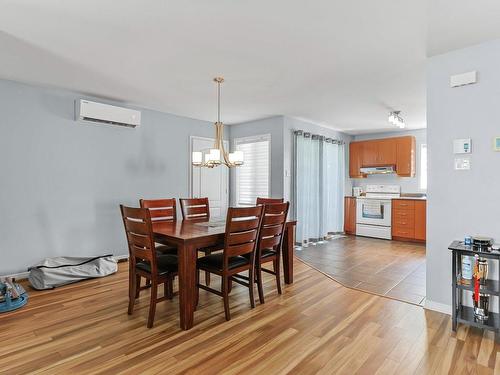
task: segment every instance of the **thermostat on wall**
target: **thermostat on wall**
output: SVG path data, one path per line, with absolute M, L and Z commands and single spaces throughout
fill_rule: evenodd
M 467 139 L 455 139 L 453 142 L 453 152 L 454 154 L 458 154 L 471 153 L 471 139 L 469 138 Z

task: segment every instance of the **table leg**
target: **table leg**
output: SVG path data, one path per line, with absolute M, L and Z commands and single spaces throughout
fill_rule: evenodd
M 178 245 L 179 267 L 178 278 L 179 276 L 179 291 L 180 325 L 182 330 L 188 330 L 193 327 L 196 295 L 196 259 L 197 249 L 191 245 L 187 244 Z
M 459 254 L 456 253 L 458 252 L 453 251 L 452 254 L 452 329 L 455 333 L 457 329 L 457 263 L 460 258 L 461 258 Z
M 283 263 L 284 279 L 286 284 L 293 284 L 293 262 L 294 258 L 295 230 L 295 225 L 286 225 L 285 230 L 283 241 L 282 250 Z

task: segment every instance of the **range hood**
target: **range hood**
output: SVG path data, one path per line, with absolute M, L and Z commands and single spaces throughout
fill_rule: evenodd
M 373 167 L 364 167 L 360 168 L 360 173 L 370 175 L 375 174 L 390 174 L 395 173 L 395 171 L 394 166 L 390 165 L 389 166 Z

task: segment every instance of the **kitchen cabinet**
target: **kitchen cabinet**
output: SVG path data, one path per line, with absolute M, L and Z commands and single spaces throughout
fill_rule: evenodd
M 392 238 L 398 240 L 405 240 L 425 242 L 426 224 L 426 218 L 425 214 L 426 206 L 426 200 L 393 199 L 392 204 Z
M 356 197 L 344 197 L 344 232 L 347 234 L 356 234 Z
M 369 167 L 386 166 L 391 165 L 395 166 L 397 175 L 404 177 L 415 177 L 415 152 L 416 144 L 415 137 L 411 136 L 397 137 L 362 141 L 350 143 L 349 172 L 351 178 L 360 178 L 367 177 L 360 172 L 360 167 Z
M 415 177 L 415 152 L 416 146 L 415 137 L 401 137 L 396 140 L 397 147 L 396 170 L 398 175 L 404 177 Z
M 426 201 L 415 201 L 415 240 L 426 241 Z
M 361 178 L 365 177 L 361 174 L 360 170 L 362 162 L 363 150 L 363 146 L 364 142 L 351 142 L 349 146 L 349 174 L 351 178 Z
M 362 155 L 361 160 L 362 158 L 362 167 L 379 165 L 378 164 L 377 162 L 378 158 L 378 151 L 379 153 L 378 146 L 378 142 L 374 141 L 367 141 L 363 143 Z
M 389 139 L 382 139 L 378 141 L 378 158 L 377 162 L 382 166 L 389 165 L 397 165 L 397 144 L 392 139 L 388 138 Z

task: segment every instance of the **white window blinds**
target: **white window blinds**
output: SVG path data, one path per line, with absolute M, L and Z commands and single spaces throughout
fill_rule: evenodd
M 254 137 L 235 139 L 235 149 L 243 152 L 244 156 L 244 164 L 236 169 L 236 204 L 246 206 L 255 204 L 257 197 L 269 197 L 270 190 L 269 186 L 270 178 L 270 145 L 271 139 L 270 135 L 263 135 Z

